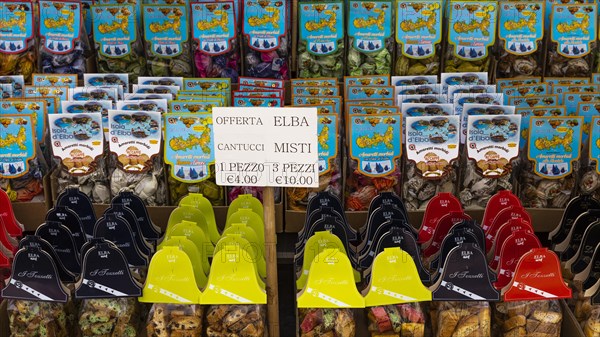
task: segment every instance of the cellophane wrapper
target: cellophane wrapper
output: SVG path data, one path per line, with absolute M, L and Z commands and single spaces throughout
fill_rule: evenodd
M 579 164 L 577 161 L 573 162 L 571 174 L 565 177 L 557 179 L 545 179 L 534 173 L 533 167 L 533 163 L 528 161 L 524 161 L 520 170 L 519 168 L 520 186 L 520 197 L 523 207 L 538 208 L 564 208 L 572 197 L 577 187 L 578 181 Z
M 481 301 L 442 301 L 440 302 L 432 302 L 431 309 L 431 324 L 433 328 L 433 337 L 439 337 L 469 336 L 486 337 L 491 337 L 491 318 L 490 303 Z
M 515 191 L 515 181 L 514 170 L 512 170 L 513 164 L 518 165 L 516 160 L 509 162 L 503 158 L 494 166 L 489 163 L 482 164 L 490 166 L 486 169 L 493 170 L 497 168 L 503 168 L 509 172 L 499 177 L 486 177 L 481 174 L 481 169 L 476 166 L 478 165 L 474 160 L 466 159 L 463 168 L 459 198 L 462 204 L 465 209 L 485 209 L 490 198 L 498 192 L 502 190 Z
M 108 178 L 106 169 L 105 160 L 102 158 L 97 161 L 96 169 L 90 174 L 83 176 L 75 176 L 70 174 L 69 171 L 58 163 L 54 171 L 52 172 L 51 179 L 57 183 L 57 194 L 61 194 L 65 190 L 71 187 L 75 187 L 88 196 L 89 196 L 93 203 L 104 204 L 110 204 L 111 196 Z
M 408 210 L 422 210 L 426 209 L 428 202 L 436 195 L 443 192 L 455 194 L 457 188 L 456 184 L 458 175 L 458 165 L 456 160 L 451 164 L 445 166 L 446 173 L 440 177 L 424 177 L 421 169 L 418 168 L 419 165 L 428 165 L 425 163 L 416 163 L 406 160 L 404 170 L 405 175 L 402 187 L 402 194 L 405 205 Z
M 354 337 L 356 333 L 356 323 L 352 309 L 342 308 L 328 309 L 324 308 L 312 309 L 300 308 L 299 311 L 300 333 L 300 337 L 328 336 L 341 337 Z
M 378 177 L 371 177 L 367 176 L 357 169 L 358 164 L 356 160 L 348 159 L 348 175 L 346 183 L 346 209 L 350 211 L 367 211 L 373 198 L 382 192 L 393 192 L 400 196 L 401 193 L 401 165 L 400 160 L 396 160 L 395 166 L 395 170 L 386 176 Z
M 143 317 L 144 310 L 143 305 L 138 302 L 136 298 L 109 298 L 107 299 L 87 299 L 82 301 L 78 319 L 79 330 L 82 336 L 91 337 L 99 337 L 103 336 L 118 337 L 136 337 L 143 321 Z
M 44 202 L 43 178 L 46 171 L 47 171 L 46 164 L 40 155 L 29 161 L 29 171 L 23 176 L 16 178 L 0 178 L 0 188 L 6 191 L 11 202 Z
M 4 53 L 0 51 L 0 76 L 23 75 L 25 83 L 31 83 L 32 78 L 32 74 L 36 72 L 38 67 L 38 51 L 36 38 L 29 39 L 25 48 L 22 52 L 14 54 Z M 34 12 L 34 18 L 36 12 L 34 8 L 29 8 Z M 26 4 L 33 6 L 33 2 L 30 4 Z M 10 50 L 10 43 L 8 46 Z
M 420 303 L 409 303 L 404 304 L 390 305 L 367 308 L 368 330 L 372 337 L 388 336 L 393 337 L 425 337 L 426 316 Z
M 551 77 L 590 77 L 592 73 L 594 59 L 596 52 L 596 42 L 591 43 L 591 52 L 584 56 L 580 57 L 572 57 L 568 58 L 561 55 L 557 52 L 558 44 L 549 41 L 547 46 L 546 67 L 545 75 Z
M 167 190 L 164 178 L 164 168 L 161 156 L 155 156 L 152 161 L 152 168 L 144 173 L 133 173 L 125 172 L 117 167 L 116 162 L 116 155 L 113 159 L 110 172 L 109 170 L 110 184 L 110 189 L 113 196 L 118 194 L 121 190 L 132 191 L 141 198 L 147 206 L 162 206 L 167 205 Z
M 265 305 L 251 304 L 247 305 L 211 305 L 206 308 L 206 337 L 247 336 L 267 337 L 267 331 L 266 325 L 267 319 L 267 310 Z
M 494 314 L 495 336 L 501 337 L 518 336 L 530 336 L 561 337 L 561 325 L 563 316 L 560 304 L 558 300 L 549 300 L 547 301 L 532 301 L 500 302 L 495 304 Z
M 204 307 L 199 305 L 169 304 L 153 304 L 149 312 L 146 328 L 147 337 L 174 337 L 181 336 L 202 337 Z
M 168 177 L 168 182 L 170 198 L 170 203 L 173 205 L 178 205 L 181 199 L 191 193 L 200 193 L 210 201 L 213 206 L 225 206 L 225 188 L 217 185 L 216 182 L 214 165 L 210 165 L 209 169 L 211 177 L 198 183 L 187 183 L 174 179 L 170 174 Z
M 76 306 L 71 302 L 64 303 L 21 300 L 16 300 L 10 299 L 7 304 L 7 310 L 9 318 L 10 337 L 28 337 L 41 336 L 68 337 L 76 336 L 74 327 L 76 312 Z

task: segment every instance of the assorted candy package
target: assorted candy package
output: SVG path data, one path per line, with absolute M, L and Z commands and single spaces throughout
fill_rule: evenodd
M 355 320 L 351 309 L 328 309 L 325 308 L 321 309 L 299 309 L 300 331 L 301 329 L 300 337 L 308 337 L 322 334 L 343 337 L 350 337 L 355 336 L 356 332 Z
M 32 2 L 27 1 L 17 2 L 7 2 L 0 3 L 0 15 L 6 26 L 8 22 L 18 22 L 18 25 L 7 26 L 0 33 L 0 38 L 3 43 L 0 43 L 0 76 L 8 76 L 18 74 L 22 75 L 25 81 L 30 82 L 32 74 L 36 72 L 38 60 L 38 52 L 36 45 L 34 18 L 34 13 L 36 9 L 36 5 Z

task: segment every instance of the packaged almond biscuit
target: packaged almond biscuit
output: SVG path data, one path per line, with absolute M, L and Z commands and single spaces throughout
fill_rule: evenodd
M 431 292 L 421 282 L 415 263 L 409 253 L 397 248 L 387 248 L 377 255 L 373 263 L 371 281 L 368 288 L 368 292 L 365 296 L 366 313 L 368 322 L 368 330 L 372 336 L 421 337 L 425 336 L 425 331 L 428 327 L 426 314 L 423 308 L 424 302 L 431 302 Z
M 165 115 L 165 142 L 164 147 L 165 163 L 169 164 L 169 189 L 171 204 L 178 204 L 180 199 L 189 193 L 200 193 L 210 200 L 212 205 L 225 205 L 225 192 L 223 188 L 216 185 L 215 176 L 212 128 L 212 118 L 210 113 L 178 113 Z
M 580 156 L 581 140 L 583 121 L 583 117 L 531 117 L 530 122 L 527 157 L 523 162 L 520 177 L 521 188 L 520 197 L 525 207 L 544 208 L 560 208 L 565 207 L 577 185 L 579 166 L 577 161 Z
M 400 195 L 401 171 L 400 158 L 402 153 L 401 144 L 401 116 L 392 114 L 375 116 L 363 115 L 348 115 L 348 122 L 349 156 L 347 167 L 349 171 L 346 186 L 346 209 L 353 211 L 367 210 L 372 199 L 381 192 L 394 192 Z
M 503 302 L 496 303 L 494 312 L 496 328 L 502 332 L 501 336 L 514 336 L 518 335 L 529 336 L 538 335 L 560 337 L 561 333 L 561 325 L 563 314 L 559 300 L 572 297 L 571 291 L 562 280 L 558 258 L 556 254 L 544 248 L 535 248 L 524 254 L 520 259 L 511 282 L 502 290 Z
M 498 50 L 500 54 L 497 66 L 497 77 L 502 78 L 509 78 L 539 76 L 542 74 L 543 61 L 544 15 L 545 1 L 529 1 L 525 2 L 499 2 L 498 29 Z
M 448 5 L 450 11 L 448 15 L 448 41 L 445 61 L 444 72 L 450 73 L 463 72 L 489 72 L 491 69 L 491 49 L 495 42 L 498 11 L 498 3 L 494 1 L 484 1 L 480 2 L 470 1 L 457 1 L 450 1 Z
M 590 77 L 593 69 L 593 54 L 596 48 L 597 32 L 596 28 L 597 18 L 597 5 L 594 3 L 587 3 L 583 4 L 555 4 L 545 10 L 550 11 L 551 23 L 550 40 L 548 46 L 548 54 L 547 59 L 546 76 L 561 77 Z M 587 27 L 584 29 L 574 28 L 576 27 Z
M 320 333 L 336 336 L 349 337 L 355 336 L 357 329 L 354 309 L 365 308 L 365 300 L 356 288 L 351 265 L 349 260 L 345 253 L 337 249 L 328 248 L 321 251 L 314 259 L 311 264 L 306 285 L 297 295 L 298 315 L 298 322 L 300 327 L 299 336 L 308 337 Z
M 34 3 L 29 1 L 7 1 L 0 4 L 0 17 L 6 28 L 0 33 L 0 38 L 4 44 L 0 43 L 0 74 L 4 76 L 8 75 L 21 74 L 29 84 L 32 74 L 37 71 L 38 53 L 35 46 L 36 42 L 34 35 L 35 29 L 34 12 L 35 10 Z
M 457 187 L 455 183 L 458 175 L 458 165 L 460 133 L 459 116 L 446 115 L 432 116 L 427 112 L 435 107 L 432 105 L 424 106 L 426 116 L 415 117 L 411 114 L 406 114 L 406 161 L 404 165 L 405 180 L 403 186 L 403 196 L 407 209 L 414 210 L 425 209 L 429 201 L 437 194 L 442 192 L 455 193 Z M 403 111 L 415 111 L 421 104 L 408 104 L 403 104 Z
M 109 145 L 112 156 L 111 165 L 109 169 L 110 179 L 110 186 L 112 195 L 116 195 L 123 190 L 132 190 L 145 201 L 146 205 L 165 205 L 167 201 L 166 188 L 164 180 L 162 162 L 160 155 L 162 135 L 161 128 L 161 117 L 159 112 L 141 112 L 118 110 L 110 110 L 108 115 L 110 140 Z
M 516 176 L 514 174 L 519 154 L 520 127 L 521 115 L 483 115 L 468 116 L 467 137 L 462 178 L 459 196 L 465 208 L 485 208 L 491 196 L 500 190 L 514 190 Z M 466 104 L 465 109 L 468 115 L 471 109 L 479 107 L 479 105 Z M 503 106 L 492 106 L 494 110 Z

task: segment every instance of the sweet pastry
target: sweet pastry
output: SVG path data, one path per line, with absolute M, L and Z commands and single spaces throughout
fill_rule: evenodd
M 198 337 L 202 335 L 202 324 L 203 308 L 197 305 L 155 304 L 152 308 L 147 326 L 147 337 Z
M 525 301 L 521 302 L 506 302 L 496 304 L 495 316 L 503 337 L 559 337 L 562 318 L 562 313 L 560 305 L 558 301 Z
M 206 317 L 207 326 L 205 331 L 206 337 L 227 337 L 231 336 L 244 337 L 263 336 L 265 332 L 266 314 L 264 306 L 256 305 L 214 305 L 208 307 Z

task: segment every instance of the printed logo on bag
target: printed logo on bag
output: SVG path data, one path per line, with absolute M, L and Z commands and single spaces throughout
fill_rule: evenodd
M 362 52 L 371 53 L 380 51 L 386 47 L 386 41 L 392 34 L 392 24 L 393 1 L 357 1 L 351 0 L 349 6 L 348 29 L 348 34 L 353 40 L 353 47 Z
M 185 5 L 143 5 L 143 11 L 144 33 L 145 40 L 150 44 L 151 53 L 156 56 L 169 58 L 179 56 L 183 51 L 184 44 L 188 41 L 188 13 Z
M 81 37 L 80 35 L 82 21 L 81 4 L 77 2 L 49 1 L 40 1 L 40 16 L 39 20 L 40 28 L 40 35 L 44 42 L 43 47 L 45 51 L 55 54 L 64 54 L 72 52 L 75 48 L 75 45 Z
M 550 107 L 546 107 L 542 106 L 540 107 L 526 108 L 524 107 L 516 109 L 516 114 L 521 115 L 520 148 L 522 149 L 526 149 L 528 142 L 529 128 L 530 122 L 530 118 L 534 116 L 566 116 L 566 109 L 564 106 Z
M 396 41 L 402 45 L 402 54 L 407 57 L 414 59 L 419 59 L 431 57 L 436 53 L 436 46 L 440 43 L 442 36 L 442 1 L 433 1 L 398 1 L 396 9 Z
M 33 74 L 32 81 L 33 85 L 38 86 L 66 86 L 70 88 L 73 88 L 77 86 L 77 74 Z
M 590 160 L 596 162 L 596 172 L 600 173 L 600 168 L 598 167 L 600 163 L 600 117 L 593 117 L 591 125 L 589 147 L 589 152 Z
M 552 5 L 551 40 L 559 45 L 555 50 L 562 56 L 569 58 L 579 58 L 589 54 L 592 50 L 592 45 L 597 39 L 596 29 L 597 21 L 597 4 L 556 4 Z
M 118 6 L 112 5 L 98 5 L 93 7 L 94 40 L 98 45 L 98 51 L 106 57 L 110 57 L 117 58 L 126 56 L 130 54 L 132 50 L 131 45 L 137 38 L 137 23 L 134 15 L 130 15 L 135 12 L 134 6 L 129 4 L 119 4 Z
M 328 173 L 331 169 L 332 162 L 338 154 L 337 138 L 338 136 L 338 123 L 337 116 L 332 114 L 318 114 L 318 137 L 319 165 L 319 174 L 322 175 Z
M 29 170 L 29 161 L 35 157 L 35 133 L 32 115 L 24 115 L 2 114 L 0 118 L 0 178 L 17 178 L 26 174 Z
M 306 42 L 306 49 L 309 53 L 320 56 L 329 55 L 338 52 L 338 41 L 344 39 L 344 2 L 338 1 L 323 1 L 319 2 L 304 2 L 299 4 L 299 14 L 300 23 L 299 40 Z M 368 23 L 364 22 L 361 24 L 365 25 Z
M 286 34 L 288 18 L 288 14 L 287 1 L 281 1 L 245 0 L 244 12 L 243 33 L 248 39 L 249 47 L 255 50 L 262 51 L 269 51 L 274 50 L 280 47 L 280 40 Z
M 237 37 L 236 22 L 233 2 L 192 3 L 192 10 L 192 29 L 193 37 L 198 43 L 198 50 L 205 54 L 214 55 L 218 55 L 229 52 L 233 46 Z
M 24 99 L 17 99 L 9 101 L 2 101 L 0 104 L 0 118 L 5 114 L 24 115 L 31 115 L 34 124 L 36 137 L 38 142 L 43 142 L 45 138 L 45 131 L 47 111 L 47 106 L 46 102 L 42 100 Z
M 544 1 L 529 1 L 527 2 L 506 2 L 500 4 L 499 21 L 499 38 L 504 42 L 504 50 L 510 54 L 519 55 L 527 55 L 538 51 L 538 41 L 543 40 L 544 26 Z
M 454 1 L 450 3 L 451 7 L 449 21 L 449 42 L 453 47 L 453 54 L 457 57 L 464 60 L 471 61 L 480 60 L 488 56 L 488 48 L 494 44 L 496 35 L 497 3 L 493 2 L 484 2 Z
M 31 2 L 4 2 L 0 4 L 0 53 L 11 54 L 17 54 L 22 52 L 27 48 L 29 40 L 33 38 L 33 10 Z

